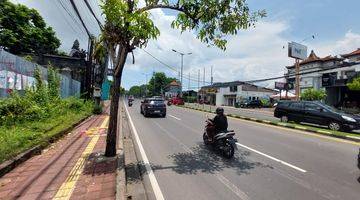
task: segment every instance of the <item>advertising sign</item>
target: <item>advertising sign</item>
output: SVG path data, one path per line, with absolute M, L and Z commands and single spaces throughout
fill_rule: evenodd
M 286 83 L 282 82 L 275 82 L 275 89 L 284 90 L 285 88 Z
M 292 43 L 288 43 L 288 56 L 292 58 L 303 60 L 307 58 L 307 46 L 294 42 L 290 42 Z

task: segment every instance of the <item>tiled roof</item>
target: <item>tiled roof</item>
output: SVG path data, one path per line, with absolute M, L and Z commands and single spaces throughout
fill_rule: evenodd
M 330 55 L 323 58 L 318 57 L 313 50 L 312 50 L 310 54 L 307 59 L 304 60 L 300 62 L 300 65 L 302 65 L 314 62 L 324 62 L 334 60 L 344 60 L 341 58 L 334 57 Z M 295 66 L 293 65 L 291 66 L 287 66 L 288 70 L 290 68 L 294 68 Z
M 352 56 L 356 55 L 360 55 L 360 48 L 358 48 L 358 49 L 350 53 L 341 55 L 341 56 L 346 58 Z
M 175 80 L 173 81 L 168 85 L 173 86 L 180 86 L 180 84 L 176 81 Z

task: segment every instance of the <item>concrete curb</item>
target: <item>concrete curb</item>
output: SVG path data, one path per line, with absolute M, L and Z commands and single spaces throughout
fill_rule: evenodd
M 310 128 L 304 127 L 298 125 L 280 122 L 276 122 L 265 120 L 261 120 L 259 119 L 242 116 L 231 114 L 230 114 L 226 116 L 228 116 L 234 118 L 240 119 L 257 122 L 260 123 L 283 127 L 309 132 L 327 136 L 332 137 L 348 140 L 356 142 L 360 142 L 360 137 L 350 136 L 344 136 L 333 134 L 332 135 L 331 131 L 323 130 L 318 130 L 314 128 Z M 215 113 L 215 112 L 207 110 L 204 110 L 199 108 L 195 108 L 187 106 L 178 106 L 181 107 L 196 110 L 203 112 L 211 113 Z
M 22 163 L 34 156 L 37 155 L 41 154 L 41 151 L 46 148 L 51 144 L 55 142 L 61 138 L 70 131 L 90 118 L 92 115 L 88 116 L 87 116 L 80 120 L 76 123 L 65 129 L 52 136 L 45 141 L 41 144 L 37 145 L 34 147 L 21 153 L 15 157 L 2 163 L 0 166 L 0 177 L 4 176 L 4 175 L 12 170 Z

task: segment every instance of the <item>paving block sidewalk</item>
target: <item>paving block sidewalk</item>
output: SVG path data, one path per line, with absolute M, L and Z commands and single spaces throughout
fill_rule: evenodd
M 88 199 L 115 199 L 116 191 L 116 184 L 117 158 L 108 158 L 103 156 L 105 150 L 107 129 L 109 116 L 108 112 L 105 114 L 92 116 L 79 125 L 70 133 L 46 149 L 41 154 L 31 158 L 7 174 L 0 178 L 0 199 Z

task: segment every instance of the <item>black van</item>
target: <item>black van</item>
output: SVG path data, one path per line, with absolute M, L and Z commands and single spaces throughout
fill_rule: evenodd
M 298 123 L 301 122 L 322 125 L 328 126 L 329 129 L 339 131 L 337 130 L 350 131 L 356 129 L 360 129 L 360 117 L 355 115 L 346 114 L 343 112 L 320 102 L 308 101 L 282 101 L 278 103 L 278 104 L 274 112 L 274 116 L 281 119 L 282 123 L 283 122 L 293 121 Z

